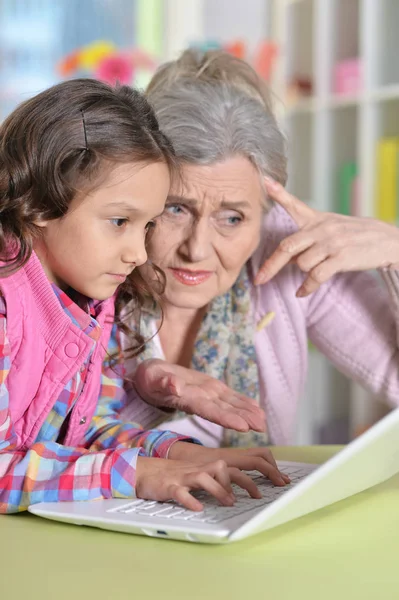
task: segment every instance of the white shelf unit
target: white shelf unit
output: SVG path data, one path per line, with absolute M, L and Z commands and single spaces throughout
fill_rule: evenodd
M 399 135 L 399 33 L 399 0 L 164 0 L 164 60 L 174 59 L 188 45 L 206 41 L 220 40 L 224 42 L 241 39 L 252 49 L 263 40 L 273 38 L 279 47 L 272 84 L 275 95 L 283 101 L 275 104 L 289 141 L 289 190 L 319 210 L 336 210 L 337 169 L 343 161 L 356 160 L 361 182 L 361 214 L 372 217 L 374 213 L 375 162 L 376 141 L 383 135 Z M 340 442 L 377 419 L 386 411 L 382 403 L 378 403 L 358 386 L 351 383 L 333 369 L 325 358 L 316 352 L 310 352 L 310 365 L 307 390 L 303 401 L 296 443 Z M 358 56 L 363 62 L 363 87 L 359 93 L 346 96 L 334 94 L 333 69 L 337 61 Z M 297 76 L 310 78 L 313 83 L 313 95 L 303 98 L 294 105 L 284 104 L 288 81 Z
M 289 190 L 319 210 L 337 210 L 337 171 L 345 161 L 356 161 L 360 180 L 360 213 L 365 216 L 375 216 L 376 142 L 382 136 L 399 136 L 399 0 L 273 0 L 273 36 L 279 47 L 279 60 L 275 70 L 273 86 L 277 96 L 283 99 L 280 108 L 289 146 Z M 328 423 L 336 425 L 338 438 L 342 436 L 345 420 L 348 424 L 350 437 L 386 413 L 386 408 L 358 386 L 347 382 L 330 367 L 325 359 L 316 353 L 311 356 L 309 379 L 297 441 L 305 443 L 323 441 L 323 426 Z M 361 91 L 351 95 L 338 95 L 334 93 L 333 75 L 335 63 L 355 57 L 361 59 L 363 84 Z M 312 95 L 301 99 L 292 106 L 283 104 L 289 82 L 298 77 L 312 80 Z M 333 441 L 341 441 L 334 438 L 334 429 L 329 429 Z M 314 426 L 309 425 L 312 418 Z

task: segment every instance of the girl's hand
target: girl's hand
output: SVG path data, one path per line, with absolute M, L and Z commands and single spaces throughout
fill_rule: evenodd
M 274 485 L 282 486 L 290 482 L 289 477 L 279 471 L 275 460 L 270 450 L 265 447 L 260 447 L 245 449 L 237 448 L 220 448 L 222 449 L 208 448 L 196 444 L 185 442 L 175 442 L 171 447 L 169 451 L 169 458 L 175 460 L 186 460 L 201 463 L 206 463 L 214 460 L 222 461 L 229 467 L 234 467 L 241 470 L 251 471 L 256 470 L 270 479 Z
M 200 501 L 190 494 L 190 490 L 204 490 L 216 498 L 222 505 L 233 506 L 235 500 L 231 483 L 235 483 L 247 491 L 252 498 L 260 498 L 261 494 L 256 485 L 249 476 L 242 472 L 237 468 L 231 468 L 222 460 L 215 459 L 211 462 L 200 463 L 196 462 L 155 458 L 139 457 L 137 461 L 136 474 L 136 493 L 137 497 L 150 500 L 167 501 L 172 499 L 190 510 L 199 511 L 203 509 L 203 505 Z
M 180 410 L 190 414 L 195 414 L 203 418 L 227 428 L 245 432 L 251 429 L 260 432 L 265 431 L 265 413 L 254 400 L 232 390 L 223 383 L 203 373 L 176 365 L 172 365 L 158 359 L 151 359 L 142 362 L 137 368 L 134 378 L 135 388 L 142 398 L 152 405 Z
M 339 272 L 357 271 L 388 267 L 399 268 L 399 230 L 394 226 L 375 219 L 340 215 L 333 213 L 324 213 L 311 208 L 286 191 L 283 186 L 267 178 L 266 185 L 269 196 L 282 206 L 296 222 L 299 227 L 299 231 L 285 238 L 276 250 L 265 262 L 256 276 L 255 283 L 262 284 L 271 279 L 289 262 L 295 262 L 303 272 L 309 274 L 297 292 L 297 296 L 301 297 L 313 293 L 323 283 Z

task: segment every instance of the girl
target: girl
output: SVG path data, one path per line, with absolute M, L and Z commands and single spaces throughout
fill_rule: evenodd
M 137 424 L 120 422 L 117 412 L 123 405 L 122 370 L 118 359 L 119 314 L 128 301 L 134 300 L 135 308 L 155 294 L 135 269 L 146 261 L 145 238 L 154 218 L 163 211 L 174 166 L 174 153 L 143 96 L 127 87 L 112 88 L 93 80 L 74 80 L 57 85 L 19 106 L 0 128 L 0 253 L 2 258 L 0 288 L 0 512 L 17 512 L 36 502 L 135 496 L 160 500 L 175 499 L 195 511 L 203 507 L 188 491 L 200 486 L 228 505 L 233 503 L 232 480 L 257 497 L 259 493 L 254 483 L 238 469 L 259 469 L 280 486 L 289 480 L 280 474 L 269 451 L 224 454 L 228 462 L 221 461 L 217 451 L 204 448 L 179 435 L 156 430 L 144 431 Z

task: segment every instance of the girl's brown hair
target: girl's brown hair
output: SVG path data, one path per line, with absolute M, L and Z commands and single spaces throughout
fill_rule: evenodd
M 28 261 L 32 251 L 34 239 L 39 235 L 39 228 L 34 223 L 40 220 L 56 219 L 65 215 L 72 200 L 76 193 L 99 185 L 102 179 L 116 163 L 140 162 L 149 163 L 162 161 L 167 164 L 172 175 L 176 168 L 174 152 L 170 143 L 160 130 L 154 112 L 143 95 L 127 86 L 112 87 L 93 79 L 75 79 L 58 84 L 19 105 L 3 123 L 0 128 L 0 257 L 3 263 L 0 267 L 0 277 L 7 276 L 19 269 Z M 119 289 L 116 305 L 116 317 L 121 327 L 120 316 L 127 303 L 138 311 L 146 300 L 157 300 L 163 286 L 162 273 L 154 267 L 158 276 L 148 278 L 159 282 L 158 290 L 144 279 L 137 268 Z M 142 341 L 136 338 L 136 346 Z

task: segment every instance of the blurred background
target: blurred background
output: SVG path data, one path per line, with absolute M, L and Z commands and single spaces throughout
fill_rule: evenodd
M 186 47 L 223 48 L 249 61 L 270 84 L 275 92 L 278 117 L 287 137 L 289 153 L 289 190 L 316 208 L 349 214 L 373 216 L 395 223 L 399 221 L 398 151 L 399 147 L 399 0 L 0 0 L 0 116 L 1 120 L 22 100 L 65 78 L 89 76 L 112 82 L 116 79 L 144 88 L 158 64 L 174 57 Z M 378 403 L 367 393 L 335 371 L 315 349 L 310 348 L 310 370 L 297 430 L 297 444 L 345 442 L 368 427 L 388 411 L 382 398 Z

